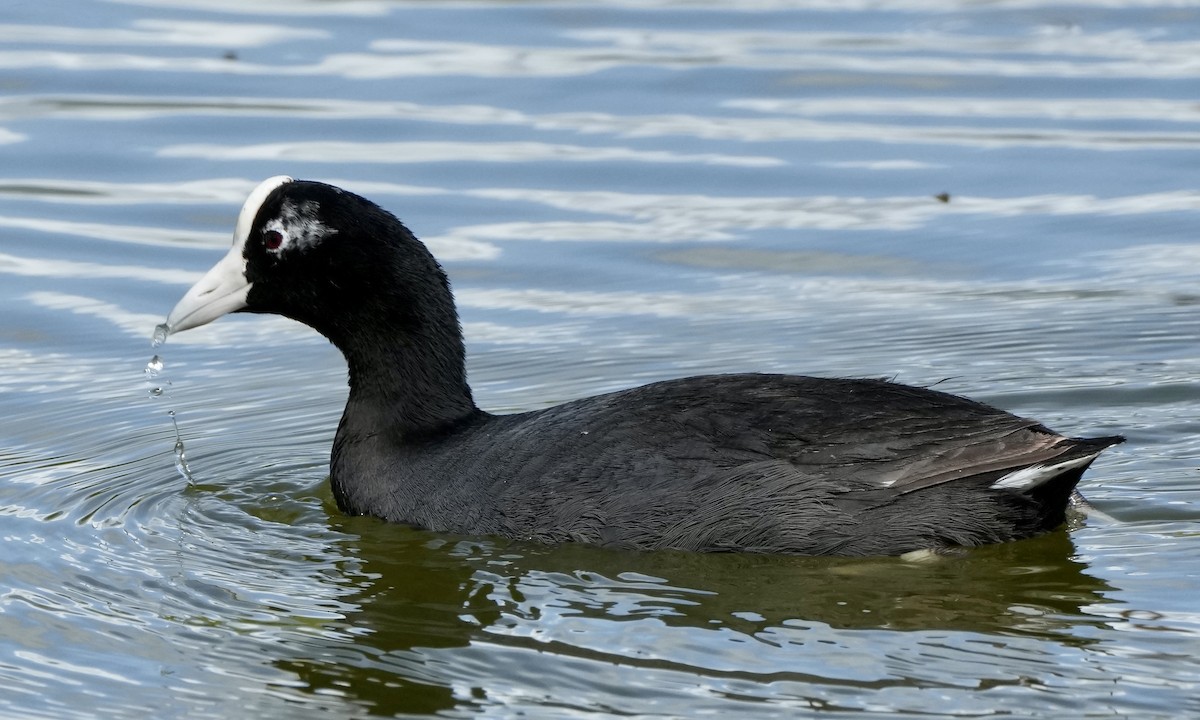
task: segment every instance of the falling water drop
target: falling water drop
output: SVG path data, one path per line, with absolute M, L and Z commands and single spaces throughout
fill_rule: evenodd
M 169 326 L 165 323 L 161 323 L 155 327 L 152 339 L 152 349 L 156 349 L 165 343 L 169 334 L 170 330 Z
M 182 477 L 191 485 L 195 485 L 195 480 L 189 467 L 187 461 L 184 444 L 179 430 L 177 418 L 174 410 L 170 410 L 168 413 L 172 421 L 176 436 L 176 442 L 174 446 L 175 458 L 175 467 Z
M 155 354 L 147 364 L 144 372 L 147 380 L 152 380 L 156 378 L 164 367 L 161 357 Z
M 164 366 L 163 362 L 159 355 L 154 355 L 147 364 L 144 370 L 144 374 L 146 381 L 150 384 L 149 397 L 153 399 L 162 396 L 165 392 L 164 388 L 156 382 Z
M 165 397 L 170 400 L 169 388 L 171 381 L 161 382 L 159 379 L 164 367 L 164 363 L 160 356 L 155 354 L 148 362 L 144 370 L 144 375 L 150 386 L 148 394 L 151 399 Z M 183 442 L 176 413 L 173 409 L 168 409 L 166 414 L 170 417 L 175 437 L 174 451 L 175 457 L 175 468 L 188 483 L 194 485 L 195 479 L 188 465 Z M 153 336 L 152 348 L 156 349 L 164 343 L 169 333 L 169 328 L 165 323 L 156 326 Z

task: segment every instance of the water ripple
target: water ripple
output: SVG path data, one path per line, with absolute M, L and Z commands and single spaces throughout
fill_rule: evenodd
M 399 142 L 381 143 L 311 141 L 245 146 L 205 145 L 194 144 L 166 146 L 157 152 L 163 158 L 202 158 L 208 160 L 240 160 L 263 159 L 328 163 L 387 163 L 392 164 L 450 162 L 484 162 L 521 163 L 555 161 L 607 162 L 690 163 L 747 167 L 766 167 L 784 164 L 780 159 L 760 156 L 737 156 L 717 154 L 682 154 L 663 151 L 643 151 L 621 147 L 590 147 L 530 142 L 485 143 L 475 142 Z
M 1144 120 L 1159 123 L 1196 123 L 1200 116 L 1194 103 L 1161 99 L 1127 100 L 1098 98 L 989 100 L 968 97 L 903 99 L 872 98 L 806 99 L 742 99 L 725 101 L 726 107 L 787 116 L 778 118 L 688 115 L 617 115 L 599 112 L 529 114 L 506 108 L 477 105 L 428 106 L 414 103 L 294 98 L 289 99 L 162 97 L 80 95 L 59 97 L 16 96 L 0 99 L 0 118 L 63 117 L 114 120 L 192 115 L 230 115 L 359 119 L 383 118 L 458 125 L 511 126 L 543 131 L 564 130 L 582 135 L 603 134 L 631 138 L 687 136 L 712 140 L 763 142 L 790 140 L 891 142 L 997 147 L 1037 146 L 1110 150 L 1195 146 L 1200 133 L 1162 128 L 1131 130 L 1060 127 L 1063 122 L 1080 122 Z M 323 162 L 413 162 L 422 161 L 587 159 L 680 161 L 693 160 L 754 167 L 780 164 L 778 157 L 709 155 L 692 158 L 666 153 L 637 152 L 626 148 L 594 148 L 527 142 L 497 143 L 391 143 L 381 144 L 310 141 L 243 146 L 183 144 L 159 149 L 164 157 L 204 157 L 212 159 L 284 159 Z M 1039 119 L 1059 124 L 1051 126 L 916 125 L 906 121 L 914 117 Z M 811 117 L 830 116 L 877 116 L 906 122 L 820 121 Z M 148 197 L 160 196 L 163 192 L 149 187 Z
M 155 20 L 135 20 L 130 29 L 108 27 L 104 28 L 17 24 L 0 24 L 0 42 L 27 44 L 46 44 L 80 46 L 99 45 L 144 46 L 257 47 L 291 41 L 316 39 L 328 37 L 328 32 L 310 29 L 292 28 L 281 25 Z
M 0 716 L 43 718 L 379 716 L 730 716 L 994 714 L 1176 718 L 1194 706 L 1199 442 L 1195 224 L 1200 202 L 1190 170 L 1200 131 L 1193 86 L 1200 65 L 1194 0 L 1000 0 L 949 5 L 928 0 L 653 0 L 431 3 L 421 0 L 134 0 L 71 2 L 23 6 L 0 26 L 0 63 L 10 92 L 0 98 L 0 143 L 10 157 L 0 182 L 0 390 L 8 423 L 0 454 L 0 519 L 9 551 L 0 599 Z M 280 172 L 328 180 L 400 212 L 445 264 L 459 295 L 474 397 L 489 411 L 519 411 L 667 377 L 706 372 L 771 371 L 891 378 L 973 396 L 1076 434 L 1127 434 L 1084 478 L 1084 491 L 1107 514 L 1037 539 L 922 563 L 621 553 L 432 534 L 339 513 L 328 484 L 330 446 L 347 393 L 344 359 L 309 328 L 276 317 L 231 317 L 149 348 L 150 333 L 177 297 L 227 249 L 238 206 L 260 178 Z M 170 393 L 153 393 L 142 372 L 152 351 L 169 367 Z M 194 478 L 174 470 L 175 427 L 177 418 Z

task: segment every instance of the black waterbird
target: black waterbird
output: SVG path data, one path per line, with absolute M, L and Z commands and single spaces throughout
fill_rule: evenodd
M 232 311 L 274 313 L 305 323 L 337 345 L 348 361 L 350 393 L 331 452 L 331 483 L 341 509 L 436 531 L 558 542 L 580 542 L 624 548 L 762 552 L 816 555 L 874 555 L 1011 541 L 1044 533 L 1062 524 L 1076 484 L 1093 459 L 1122 437 L 1066 438 L 1038 423 L 955 395 L 884 381 L 759 374 L 709 375 L 660 382 L 525 413 L 495 416 L 476 407 L 467 383 L 461 329 L 447 277 L 430 252 L 396 217 L 368 200 L 330 185 L 278 176 L 253 189 L 238 216 L 232 250 L 182 298 L 166 320 L 172 333 L 202 325 Z

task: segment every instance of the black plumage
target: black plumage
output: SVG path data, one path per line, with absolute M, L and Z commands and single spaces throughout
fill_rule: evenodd
M 753 374 L 701 376 L 661 382 L 522 414 L 492 415 L 477 408 L 467 384 L 462 336 L 448 280 L 433 256 L 394 216 L 361 197 L 321 183 L 272 178 L 247 199 L 232 253 L 183 299 L 168 319 L 174 330 L 200 325 L 230 310 L 277 313 L 304 322 L 330 339 L 348 359 L 350 392 L 331 455 L 331 482 L 341 509 L 429 529 L 553 542 L 583 542 L 624 548 L 862 555 L 1010 541 L 1043 533 L 1063 524 L 1068 501 L 1082 473 L 1100 452 L 1122 438 L 1068 439 L 1037 423 L 951 394 L 882 381 Z M 204 305 L 233 286 L 239 295 L 216 312 Z

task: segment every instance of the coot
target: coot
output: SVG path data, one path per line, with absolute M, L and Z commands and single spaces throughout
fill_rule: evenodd
M 332 449 L 330 482 L 341 510 L 437 531 L 628 548 L 838 555 L 878 555 L 1010 541 L 1047 532 L 1062 524 L 1076 484 L 1089 463 L 1121 437 L 1068 439 L 1037 423 L 955 395 L 878 380 L 747 374 L 688 377 L 582 399 L 534 412 L 495 416 L 476 407 L 466 381 L 462 333 L 447 277 L 433 256 L 396 217 L 365 198 L 326 184 L 277 176 L 253 189 L 238 215 L 232 250 L 180 299 L 166 321 L 172 333 L 194 328 L 230 312 L 275 313 L 305 323 L 337 345 L 348 362 L 350 392 Z

